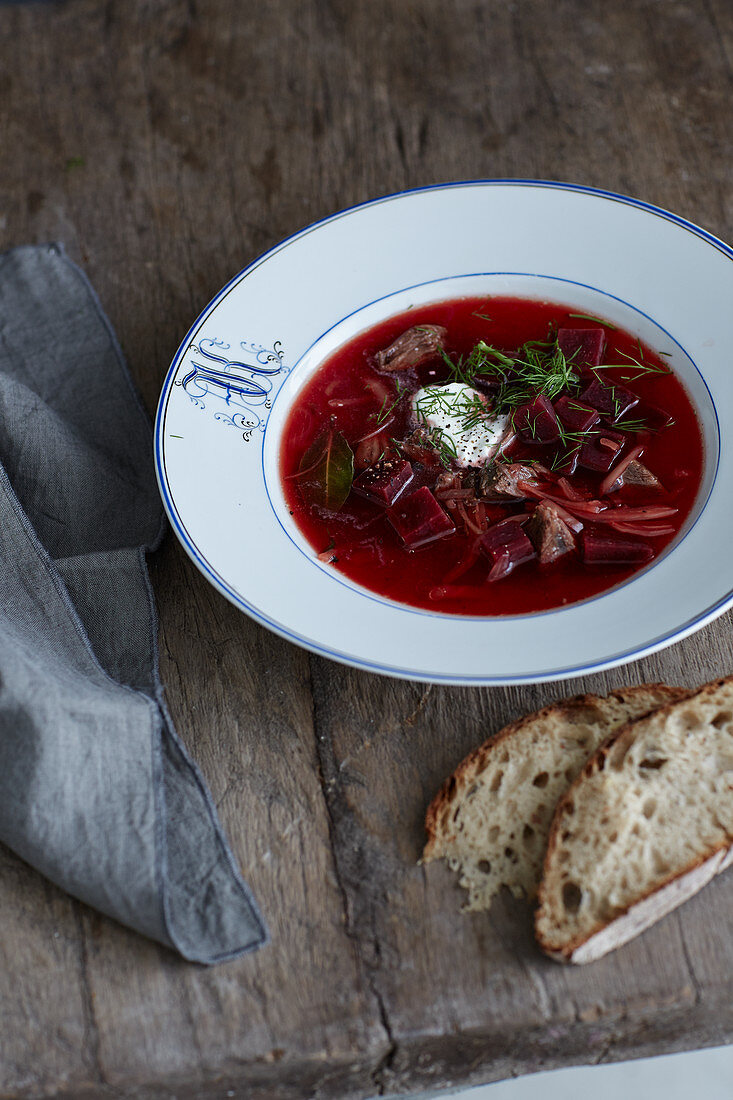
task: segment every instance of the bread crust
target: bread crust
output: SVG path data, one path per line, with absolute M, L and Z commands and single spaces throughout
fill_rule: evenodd
M 644 931 L 695 894 L 733 862 L 733 846 L 723 842 L 676 873 L 658 886 L 648 891 L 609 922 L 602 924 L 587 936 L 579 937 L 561 950 L 547 949 L 538 938 L 538 943 L 546 954 L 561 962 L 579 965 L 598 960 L 611 950 L 621 946 Z M 667 902 L 664 897 L 676 883 L 684 887 Z M 636 913 L 640 916 L 633 926 L 622 932 L 623 924 Z M 660 898 L 660 904 L 654 908 L 648 902 Z M 619 929 L 619 933 L 614 936 L 614 929 Z M 603 943 L 598 942 L 603 936 Z
M 461 797 L 481 771 L 489 756 L 503 742 L 511 738 L 519 731 L 530 725 L 550 719 L 561 719 L 571 713 L 582 722 L 582 712 L 596 710 L 609 699 L 614 699 L 623 704 L 631 701 L 640 695 L 656 692 L 670 694 L 675 702 L 690 693 L 684 689 L 656 682 L 646 684 L 625 686 L 614 690 L 606 697 L 588 693 L 565 698 L 521 718 L 499 730 L 464 758 L 445 781 L 427 808 L 425 818 L 425 828 L 428 838 L 425 844 L 421 862 L 426 863 L 442 857 L 445 844 L 452 838 L 443 834 L 441 822 L 449 816 L 450 809 Z M 659 707 L 654 703 L 642 717 Z
M 583 694 L 561 700 L 523 717 L 503 727 L 465 757 L 444 782 L 426 810 L 425 823 L 428 839 L 423 849 L 422 862 L 426 863 L 443 856 L 439 849 L 446 839 L 440 837 L 440 821 L 448 810 L 471 784 L 478 773 L 482 770 L 488 754 L 504 741 L 529 724 L 552 717 L 562 717 L 568 710 L 595 707 L 602 701 L 602 697 L 590 694 Z
M 564 819 L 579 787 L 590 778 L 603 771 L 611 753 L 618 746 L 631 746 L 640 727 L 653 713 L 656 719 L 665 721 L 683 703 L 687 706 L 706 701 L 724 686 L 733 686 L 733 676 L 709 682 L 695 691 L 683 691 L 680 697 L 653 710 L 625 724 L 608 736 L 586 763 L 580 773 L 557 804 L 550 829 L 535 913 L 535 934 L 539 947 L 551 957 L 563 962 L 578 962 L 578 951 L 602 931 L 623 920 L 635 909 L 679 880 L 685 878 L 716 859 L 722 851 L 728 855 L 721 857 L 713 875 L 701 880 L 697 889 L 686 894 L 673 906 L 648 921 L 643 927 L 648 927 L 663 915 L 691 896 L 716 874 L 730 865 L 733 855 L 733 834 L 729 834 L 726 841 L 710 846 L 686 866 L 670 874 L 656 886 L 646 891 L 615 915 L 612 921 L 597 921 L 588 933 L 579 935 L 561 944 L 557 944 L 544 937 L 538 926 L 543 907 L 548 900 L 545 879 L 560 842 L 559 838 Z M 588 961 L 601 957 L 600 953 L 581 960 Z

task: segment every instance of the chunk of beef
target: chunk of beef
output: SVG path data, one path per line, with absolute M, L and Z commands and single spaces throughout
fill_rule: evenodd
M 372 434 L 359 442 L 355 451 L 354 463 L 357 470 L 366 470 L 384 458 L 389 459 L 395 457 L 394 449 L 387 432 L 380 431 Z
M 575 538 L 572 532 L 555 507 L 551 502 L 543 501 L 537 506 L 524 528 L 536 550 L 541 564 L 549 564 L 575 548 Z
M 476 493 L 480 498 L 491 502 L 526 499 L 527 494 L 518 487 L 518 483 L 533 483 L 536 479 L 536 473 L 534 467 L 518 463 L 509 463 L 497 462 L 488 467 L 476 471 Z
M 384 371 L 399 371 L 421 366 L 439 356 L 445 345 L 447 331 L 444 327 L 436 325 L 419 325 L 405 331 L 386 348 L 378 352 L 375 357 L 377 366 Z
M 437 494 L 463 489 L 463 480 L 460 473 L 449 471 L 444 471 L 439 474 L 435 484 L 434 491 Z
M 476 494 L 475 490 L 478 470 L 470 470 L 466 473 L 444 471 L 438 476 L 433 490 L 437 499 L 441 501 L 455 502 L 459 501 L 474 507 L 476 503 Z
M 661 484 L 656 476 L 642 463 L 636 459 L 632 459 L 607 491 L 615 491 L 625 486 L 632 486 L 657 490 L 662 488 Z
M 428 469 L 443 469 L 440 455 L 433 442 L 429 433 L 424 428 L 419 427 L 405 440 L 397 444 L 400 451 L 405 457 L 424 466 Z
M 558 345 L 566 358 L 576 367 L 590 367 L 600 365 L 604 354 L 606 345 L 606 336 L 603 328 L 560 328 L 557 335 Z

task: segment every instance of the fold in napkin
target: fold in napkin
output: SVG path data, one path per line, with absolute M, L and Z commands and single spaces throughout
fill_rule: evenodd
M 161 538 L 164 522 L 154 476 L 150 424 L 134 390 L 115 336 L 85 276 L 54 246 L 16 248 L 0 258 L 0 841 L 68 892 L 123 923 L 179 951 L 187 959 L 212 964 L 265 943 L 266 932 L 255 905 L 236 868 L 203 780 L 177 737 L 164 704 L 157 669 L 157 620 L 144 556 Z

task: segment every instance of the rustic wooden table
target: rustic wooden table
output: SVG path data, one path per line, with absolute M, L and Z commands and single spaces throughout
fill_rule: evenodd
M 272 943 L 255 955 L 209 970 L 185 963 L 71 900 L 8 852 L 0 850 L 0 1094 L 4 1097 L 357 1097 L 443 1088 L 578 1062 L 599 1062 L 728 1041 L 733 1038 L 733 874 L 728 874 L 639 940 L 591 968 L 568 970 L 543 959 L 533 947 L 528 906 L 501 899 L 489 915 L 462 916 L 455 878 L 441 867 L 418 868 L 424 808 L 442 779 L 465 752 L 506 721 L 555 697 L 654 678 L 692 684 L 733 670 L 730 616 L 658 656 L 582 681 L 504 689 L 426 687 L 352 671 L 290 646 L 237 612 L 204 581 L 171 537 L 152 563 L 161 616 L 162 673 L 179 730 L 203 768 L 244 871 L 270 924 Z M 341 207 L 409 186 L 467 177 L 526 177 L 570 180 L 635 195 L 680 213 L 724 238 L 733 239 L 732 122 L 733 7 L 725 0 L 556 0 L 123 0 L 69 0 L 65 3 L 0 4 L 0 246 L 58 238 L 86 269 L 113 321 L 151 413 L 170 357 L 198 311 L 243 264 L 287 234 Z

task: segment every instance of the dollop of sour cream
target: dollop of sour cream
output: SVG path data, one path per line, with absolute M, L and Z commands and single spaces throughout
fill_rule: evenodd
M 440 438 L 458 466 L 463 467 L 481 467 L 492 459 L 499 449 L 507 433 L 510 414 L 492 414 L 484 396 L 478 391 L 463 383 L 454 382 L 441 385 L 427 386 L 417 391 L 412 398 L 412 407 L 418 421 L 426 427 L 440 433 Z

